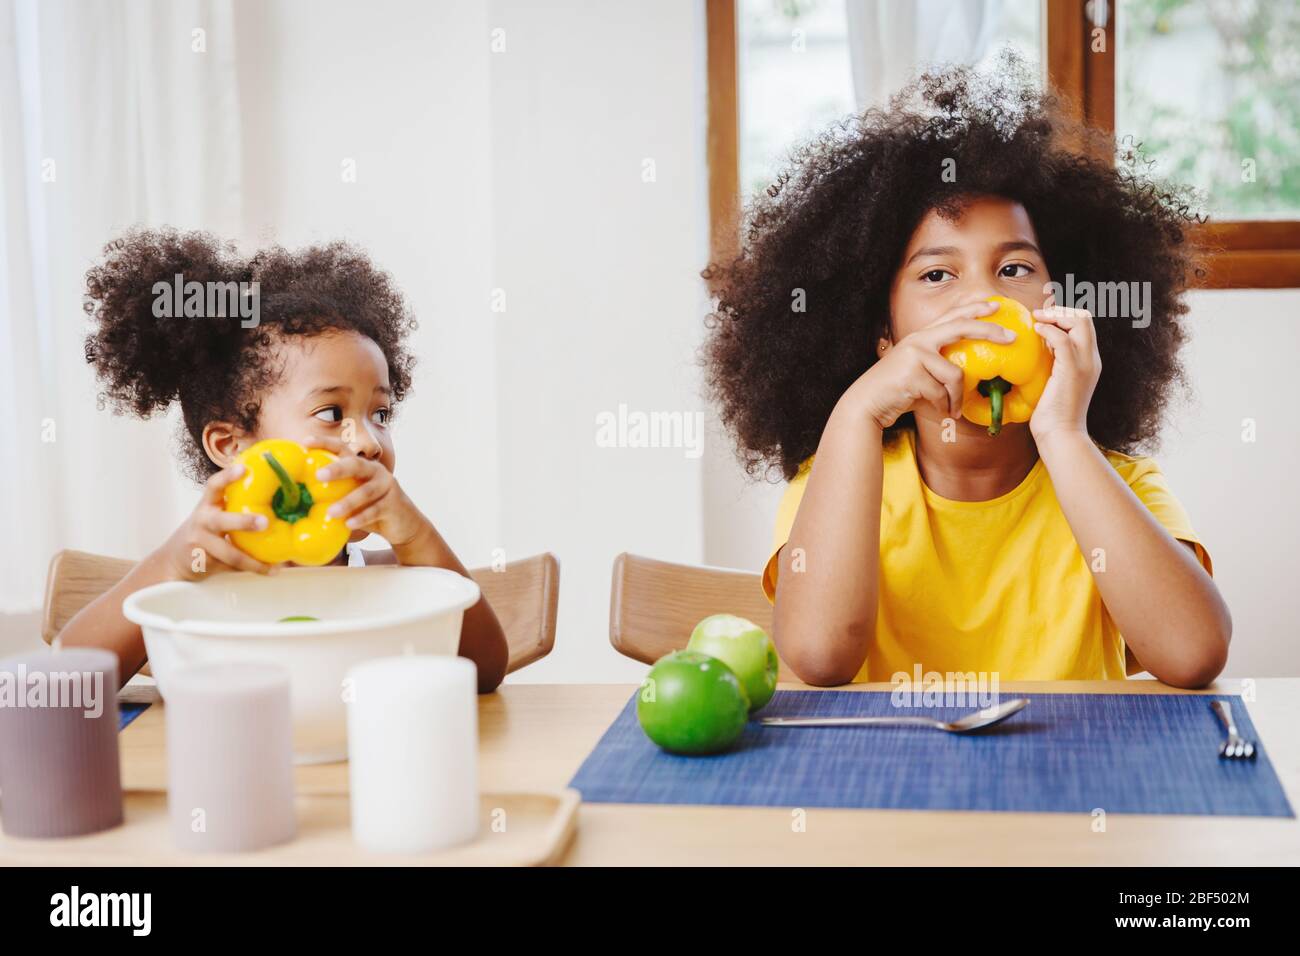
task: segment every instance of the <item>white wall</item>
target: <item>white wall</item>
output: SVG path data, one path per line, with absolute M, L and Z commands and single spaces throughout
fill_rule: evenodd
M 707 257 L 703 6 L 690 0 L 667 3 L 538 3 L 510 0 L 492 3 L 492 27 L 504 30 L 506 50 L 492 56 L 493 286 L 506 292 L 506 313 L 496 316 L 503 544 L 509 557 L 553 549 L 562 560 L 559 635 L 554 654 L 518 675 L 520 680 L 638 680 L 645 668 L 617 655 L 608 645 L 608 603 L 612 558 L 624 550 L 695 563 L 703 560 L 703 459 L 687 457 L 683 449 L 601 448 L 595 442 L 597 414 L 629 410 L 698 413 L 703 411 L 694 361 L 706 305 L 698 274 Z
M 1300 424 L 1295 413 L 1293 357 L 1300 348 L 1300 290 L 1200 291 L 1189 296 L 1192 342 L 1184 359 L 1198 399 L 1176 417 L 1157 459 L 1214 559 L 1215 576 L 1234 617 L 1234 636 L 1226 677 L 1294 676 L 1300 674 L 1300 644 L 1295 637 L 1300 610 L 1296 549 L 1300 536 L 1300 506 L 1295 495 L 1300 471 Z M 1253 442 L 1243 441 L 1243 422 L 1253 418 L 1257 435 Z
M 394 427 L 399 479 L 467 562 L 487 563 L 488 546 L 499 537 L 499 457 L 496 417 L 497 388 L 493 321 L 486 308 L 491 266 L 491 177 L 487 8 L 477 3 L 421 4 L 390 2 L 356 6 L 307 0 L 241 0 L 236 7 L 236 38 L 244 127 L 243 191 L 244 237 L 251 245 L 272 240 L 291 246 L 343 237 L 361 244 L 403 289 L 421 325 L 409 343 L 418 360 L 413 394 L 399 410 Z M 355 181 L 344 180 L 344 163 L 354 162 Z
M 552 550 L 562 562 L 559 636 L 553 656 L 511 679 L 587 681 L 638 679 L 643 668 L 617 655 L 607 644 L 611 560 L 624 549 L 698 563 L 702 558 L 702 462 L 677 449 L 599 448 L 595 416 L 604 411 L 702 412 L 693 358 L 706 308 L 699 273 L 706 256 L 705 108 L 703 7 L 694 0 L 649 4 L 560 2 L 328 3 L 317 0 L 234 0 L 233 49 L 210 30 L 209 58 L 234 57 L 240 108 L 239 161 L 226 163 L 236 202 L 206 224 L 250 247 L 274 240 L 289 246 L 341 237 L 358 242 L 398 280 L 421 324 L 411 344 L 419 359 L 413 392 L 395 421 L 399 480 L 470 566 Z M 82 425 L 150 436 L 158 469 L 168 469 L 170 427 L 93 413 L 93 379 L 85 369 Z M 139 557 L 163 532 L 144 533 L 109 515 L 106 536 L 60 535 L 63 545 Z M 61 282 L 76 306 L 80 273 L 123 221 L 92 224 Z M 182 483 L 174 499 L 156 503 L 158 529 L 174 527 L 192 506 L 195 491 Z M 1 644 L 30 643 L 30 620 L 9 619 Z M 160 32 L 159 47 L 189 40 L 189 21 Z M 138 467 L 114 464 L 102 470 L 119 483 L 138 481 Z M 92 25 L 72 18 L 68 29 L 81 31 L 93 57 Z M 48 108 L 78 122 L 72 99 Z M 505 290 L 506 312 L 491 311 L 493 289 Z M 214 104 L 194 93 L 191 108 L 212 113 Z M 492 53 L 493 30 L 504 30 L 505 51 Z M 355 161 L 355 183 L 341 176 L 346 160 Z M 167 209 L 158 209 L 150 224 L 174 221 Z M 166 167 L 182 181 L 192 166 Z M 654 181 L 645 181 L 645 159 L 654 161 Z
M 595 440 L 596 415 L 605 410 L 702 411 L 692 360 L 705 305 L 698 273 L 705 259 L 703 13 L 691 0 L 655 5 L 522 2 L 368 5 L 364 9 L 299 0 L 271 5 L 240 2 L 237 23 L 246 133 L 244 208 L 249 235 L 293 244 L 338 236 L 355 239 L 398 278 L 422 324 L 412 345 L 420 359 L 414 392 L 397 419 L 398 477 L 468 564 L 487 564 L 498 549 L 510 560 L 549 549 L 562 561 L 559 639 L 551 657 L 511 679 L 558 681 L 635 679 L 642 670 L 608 647 L 608 602 L 611 559 L 624 549 L 695 562 L 702 559 L 702 465 L 676 449 L 599 448 Z M 357 182 L 342 182 L 339 164 L 356 159 Z M 494 289 L 504 294 L 505 312 L 492 310 Z M 643 181 L 645 159 L 654 161 L 654 182 Z

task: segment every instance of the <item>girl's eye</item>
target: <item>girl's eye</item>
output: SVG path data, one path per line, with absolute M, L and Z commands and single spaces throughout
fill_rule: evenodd
M 923 282 L 934 283 L 939 283 L 944 281 L 943 277 L 953 275 L 942 269 L 935 269 L 923 274 L 921 278 Z
M 321 409 L 314 413 L 313 416 L 323 421 L 334 423 L 342 421 L 343 417 L 341 406 L 333 405 Z
M 378 424 L 387 425 L 391 419 L 391 410 L 386 408 L 382 408 L 375 411 L 372 417 Z
M 1026 264 L 1022 263 L 1011 263 L 1006 265 L 999 271 L 999 275 L 1016 278 L 1027 276 L 1032 272 L 1032 268 Z M 1022 268 L 1024 272 L 1008 272 L 1008 270 L 1017 270 Z

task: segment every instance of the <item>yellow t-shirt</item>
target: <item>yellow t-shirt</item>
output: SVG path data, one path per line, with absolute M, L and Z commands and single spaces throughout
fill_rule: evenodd
M 916 462 L 914 432 L 906 428 L 884 447 L 878 609 L 876 632 L 856 681 L 890 681 L 898 671 L 913 676 L 916 664 L 926 673 L 997 673 L 1000 680 L 1122 679 L 1143 669 L 1126 649 L 1058 502 L 1047 470 L 1040 458 L 1018 488 L 988 501 L 956 501 L 940 497 L 924 484 Z M 1192 543 L 1203 566 L 1212 575 L 1212 561 L 1153 459 L 1103 450 L 1113 467 L 1172 537 Z M 779 551 L 787 540 L 813 463 L 810 457 L 790 483 L 778 508 L 772 551 L 762 576 L 768 600 L 775 600 Z

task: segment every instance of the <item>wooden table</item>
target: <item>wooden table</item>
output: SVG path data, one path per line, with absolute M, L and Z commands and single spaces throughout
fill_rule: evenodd
M 806 809 L 802 832 L 795 832 L 790 808 L 760 808 L 585 804 L 579 810 L 578 831 L 562 862 L 577 865 L 736 864 L 923 865 L 1300 865 L 1300 821 L 1274 818 L 1108 815 L 1105 833 L 1095 832 L 1088 814 Z M 553 685 L 510 684 L 480 699 L 481 788 L 505 791 L 563 789 L 635 689 L 633 685 Z M 1258 679 L 1248 709 L 1293 807 L 1300 807 L 1300 678 Z M 151 707 L 122 732 L 123 784 L 128 790 L 165 788 L 164 722 L 161 704 Z M 1186 693 L 1147 679 L 1121 682 L 1004 683 L 1001 693 Z M 298 767 L 298 786 L 305 793 L 346 793 L 347 764 Z M 1203 693 L 1242 693 L 1240 681 L 1221 681 Z M 892 690 L 890 684 L 863 684 L 849 690 Z M 782 684 L 782 689 L 805 689 L 802 684 Z

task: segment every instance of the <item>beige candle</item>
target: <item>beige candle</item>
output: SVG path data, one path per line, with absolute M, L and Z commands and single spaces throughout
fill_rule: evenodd
M 293 839 L 296 831 L 289 680 L 287 672 L 271 664 L 233 663 L 205 664 L 182 668 L 170 675 L 164 712 L 166 717 L 170 817 L 175 844 L 182 850 L 197 852 L 234 852 L 260 849 Z

